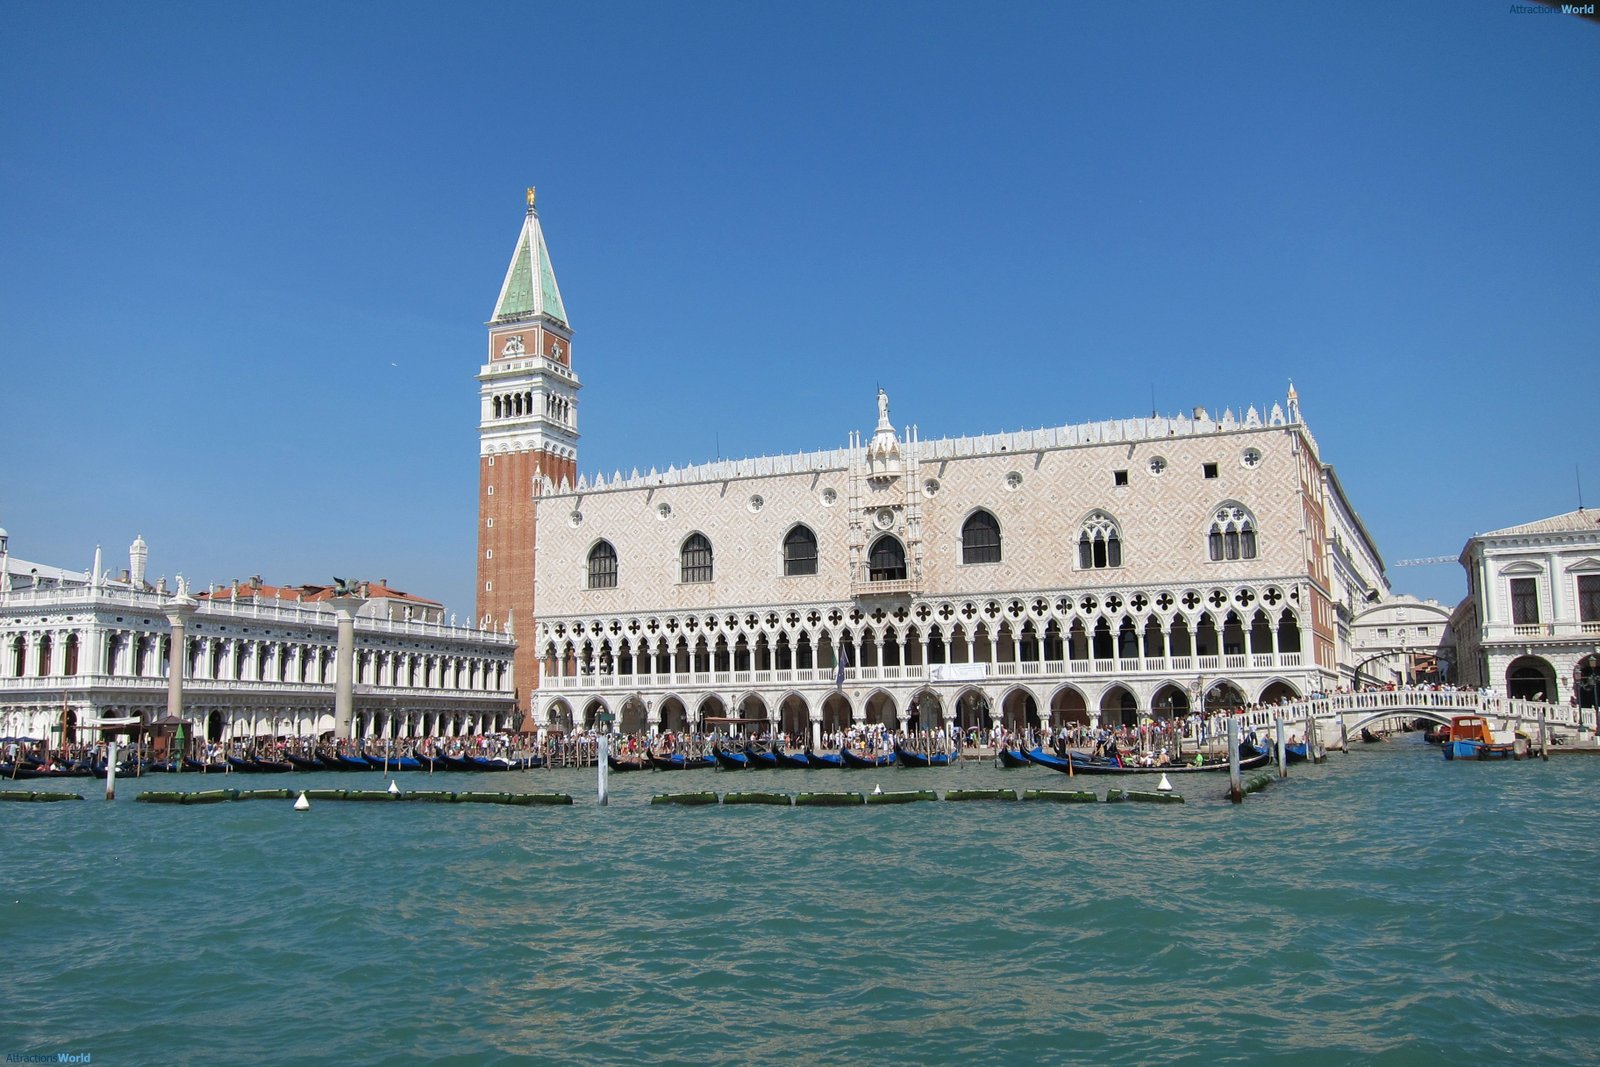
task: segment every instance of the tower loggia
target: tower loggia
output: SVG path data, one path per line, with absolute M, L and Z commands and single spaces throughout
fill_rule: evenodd
M 528 188 L 526 215 L 488 327 L 488 353 L 477 377 L 480 388 L 480 451 L 477 613 L 481 624 L 533 635 L 537 539 L 535 499 L 547 479 L 556 484 L 576 481 L 578 379 L 572 368 L 571 332 L 535 204 L 535 190 Z M 526 715 L 531 706 L 530 694 L 538 686 L 538 661 L 530 641 L 520 641 L 514 663 L 518 710 Z

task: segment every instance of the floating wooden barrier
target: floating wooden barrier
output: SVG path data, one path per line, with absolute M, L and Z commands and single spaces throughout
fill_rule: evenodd
M 714 805 L 718 803 L 718 795 L 713 791 L 704 791 L 700 792 L 654 794 L 649 802 L 653 805 L 674 805 L 695 806 Z
M 27 802 L 47 802 L 71 800 L 84 800 L 83 796 L 78 794 L 54 792 L 5 790 L 0 792 L 0 801 Z
M 944 799 L 948 801 L 965 801 L 988 800 L 1017 801 L 1017 795 L 1015 791 L 1010 789 L 953 789 L 946 792 Z
M 795 806 L 859 806 L 865 803 L 863 794 L 857 792 L 803 792 L 795 796 Z
M 1264 774 L 1255 776 L 1244 785 L 1243 790 L 1245 794 L 1255 793 L 1263 790 L 1269 786 L 1274 781 L 1274 776 L 1270 774 Z
M 407 801 L 441 803 L 473 803 L 518 806 L 549 806 L 572 805 L 572 795 L 561 793 L 507 793 L 426 791 L 391 793 L 384 791 L 316 789 L 304 791 L 308 801 L 398 802 Z M 288 789 L 271 789 L 247 791 L 229 789 L 192 792 L 145 791 L 134 799 L 144 803 L 205 804 L 239 800 L 289 800 L 299 795 L 299 791 Z M 51 799 L 83 799 L 72 794 L 50 794 Z M 710 804 L 716 802 L 713 792 L 711 796 Z
M 919 790 L 883 792 L 866 794 L 865 799 L 866 804 L 900 804 L 927 801 L 936 801 L 940 798 L 935 791 L 930 789 Z
M 761 792 L 731 792 L 724 795 L 723 800 L 724 805 L 753 804 L 788 806 L 792 805 L 792 799 L 787 793 Z
M 1094 791 L 1077 791 L 1042 789 L 1026 789 L 1023 795 L 1023 799 L 1029 801 L 1042 801 L 1058 803 L 1098 803 L 1100 798 Z
M 298 791 L 286 789 L 268 789 L 239 791 L 234 799 L 239 800 L 285 800 L 294 799 L 299 795 Z
M 1133 802 L 1168 804 L 1184 804 L 1184 799 L 1181 795 L 1174 793 L 1166 793 L 1150 791 L 1126 791 L 1125 800 Z

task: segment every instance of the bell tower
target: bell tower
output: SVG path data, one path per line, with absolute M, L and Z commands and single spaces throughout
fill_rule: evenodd
M 535 205 L 535 189 L 529 188 L 521 231 L 488 326 L 488 353 L 477 377 L 480 388 L 480 466 L 477 617 L 497 629 L 509 625 L 521 637 L 514 661 L 518 709 L 526 725 L 531 713 L 531 694 L 538 684 L 538 662 L 533 645 L 534 594 L 537 559 L 536 501 L 546 478 L 555 484 L 576 482 L 578 379 L 572 369 L 571 332 Z

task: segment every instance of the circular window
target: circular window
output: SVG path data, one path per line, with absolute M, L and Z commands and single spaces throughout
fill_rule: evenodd
M 895 523 L 895 515 L 891 508 L 886 507 L 878 509 L 876 513 L 874 519 L 876 526 L 881 530 L 887 531 L 893 527 Z
M 580 526 L 584 520 L 583 513 L 579 510 L 573 510 L 569 516 L 569 523 L 574 528 Z
M 831 506 L 835 504 L 838 498 L 837 492 L 831 488 L 824 488 L 821 493 L 821 501 L 824 506 Z
M 941 487 L 937 479 L 929 478 L 924 485 L 924 492 L 927 497 L 933 497 L 937 495 Z
M 665 520 L 672 515 L 672 508 L 669 503 L 663 502 L 657 506 L 656 512 L 659 520 Z
M 1243 466 L 1248 469 L 1254 469 L 1260 465 L 1263 457 L 1261 452 L 1255 448 L 1246 448 L 1241 456 L 1241 461 Z
M 1149 458 L 1148 465 L 1149 472 L 1154 476 L 1160 476 L 1167 468 L 1168 464 L 1164 457 L 1158 456 Z
M 750 497 L 748 504 L 748 508 L 751 513 L 756 513 L 762 510 L 764 506 L 764 499 L 760 494 L 755 494 Z
M 1017 471 L 1010 471 L 1005 478 L 1005 485 L 1008 490 L 1016 490 L 1023 484 L 1023 477 L 1021 473 Z

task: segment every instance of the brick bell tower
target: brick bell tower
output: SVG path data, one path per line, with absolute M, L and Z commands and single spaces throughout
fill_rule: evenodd
M 480 434 L 477 619 L 498 628 L 510 624 L 519 641 L 514 661 L 517 703 L 524 728 L 531 728 L 532 692 L 538 685 L 538 662 L 533 648 L 537 543 L 535 502 L 544 480 L 576 482 L 578 379 L 571 367 L 571 333 L 535 205 L 535 190 L 529 187 L 522 228 L 488 328 L 488 356 L 477 377 L 480 387 Z

